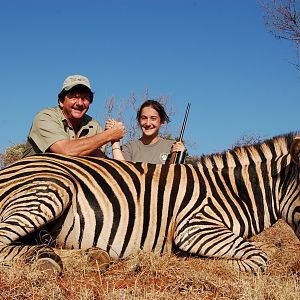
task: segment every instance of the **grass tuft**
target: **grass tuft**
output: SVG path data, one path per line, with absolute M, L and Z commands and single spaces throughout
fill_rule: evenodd
M 176 300 L 187 299 L 218 299 L 247 300 L 251 299 L 260 300 L 296 300 L 300 294 L 300 265 L 299 261 L 300 243 L 286 223 L 280 222 L 272 228 L 257 236 L 253 240 L 261 243 L 270 257 L 269 265 L 265 272 L 257 274 L 235 272 L 224 260 L 212 259 L 184 258 L 169 254 L 159 255 L 141 251 L 136 255 L 123 260 L 111 262 L 108 268 L 102 266 L 97 262 L 89 261 L 82 251 L 74 250 L 68 251 L 64 250 L 56 252 L 62 257 L 64 265 L 64 276 L 51 275 L 20 264 L 0 265 L 0 299 L 10 300 L 23 299 L 47 300 L 76 299 L 143 299 L 147 300 L 168 299 Z

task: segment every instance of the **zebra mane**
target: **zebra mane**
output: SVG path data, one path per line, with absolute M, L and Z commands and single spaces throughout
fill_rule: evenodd
M 263 153 L 264 159 L 272 159 L 274 150 L 277 156 L 279 156 L 288 154 L 292 143 L 295 137 L 300 135 L 300 132 L 291 132 L 286 134 L 276 136 L 257 143 L 249 144 L 242 146 L 237 146 L 232 149 L 229 149 L 219 153 L 215 153 L 206 155 L 202 155 L 199 159 L 198 166 L 202 166 L 206 167 L 210 169 L 215 168 L 219 169 L 224 168 L 224 160 L 225 158 L 228 167 L 234 167 L 236 164 L 234 158 L 238 158 L 242 165 L 250 165 L 250 159 L 255 162 L 261 162 L 263 158 L 262 157 L 261 153 Z

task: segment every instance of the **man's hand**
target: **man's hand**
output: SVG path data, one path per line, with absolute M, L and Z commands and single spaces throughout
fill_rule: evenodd
M 124 125 L 120 122 L 114 121 L 114 123 L 106 126 L 104 131 L 93 136 L 71 140 L 61 140 L 56 142 L 50 146 L 50 151 L 56 153 L 76 156 L 91 155 L 100 156 L 99 149 L 101 147 L 105 144 L 109 142 L 118 141 L 123 137 L 125 133 L 125 129 Z
M 124 137 L 125 133 L 125 128 L 122 122 L 117 121 L 113 119 L 109 119 L 106 123 L 105 126 L 105 130 L 110 130 L 111 132 L 111 142 L 119 141 L 120 139 Z

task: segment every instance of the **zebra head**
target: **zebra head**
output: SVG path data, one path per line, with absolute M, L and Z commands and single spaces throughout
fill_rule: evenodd
M 290 153 L 293 160 L 298 166 L 299 168 L 300 166 L 300 136 L 296 136 L 298 137 L 295 137 L 293 142 L 291 146 Z
M 286 211 L 286 220 L 289 225 L 293 228 L 298 238 L 300 239 L 300 171 L 299 173 L 300 167 L 300 136 L 296 136 L 292 142 L 289 152 L 291 157 L 294 167 L 292 167 L 292 172 L 290 172 L 290 179 L 289 188 L 285 188 L 286 192 L 286 198 L 284 202 L 284 206 Z

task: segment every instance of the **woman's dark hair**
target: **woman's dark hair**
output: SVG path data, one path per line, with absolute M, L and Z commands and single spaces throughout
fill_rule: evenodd
M 146 100 L 141 106 L 137 112 L 136 118 L 138 122 L 139 122 L 141 115 L 142 109 L 146 107 L 151 107 L 157 111 L 161 120 L 162 123 L 168 123 L 170 122 L 170 118 L 169 117 L 165 111 L 164 107 L 157 101 L 155 100 Z
M 68 93 L 73 92 L 85 93 L 89 93 L 90 95 L 90 103 L 92 103 L 94 97 L 94 93 L 88 88 L 82 85 L 77 85 L 67 91 L 64 88 L 58 95 L 58 101 L 63 102 L 64 102 L 65 97 Z

